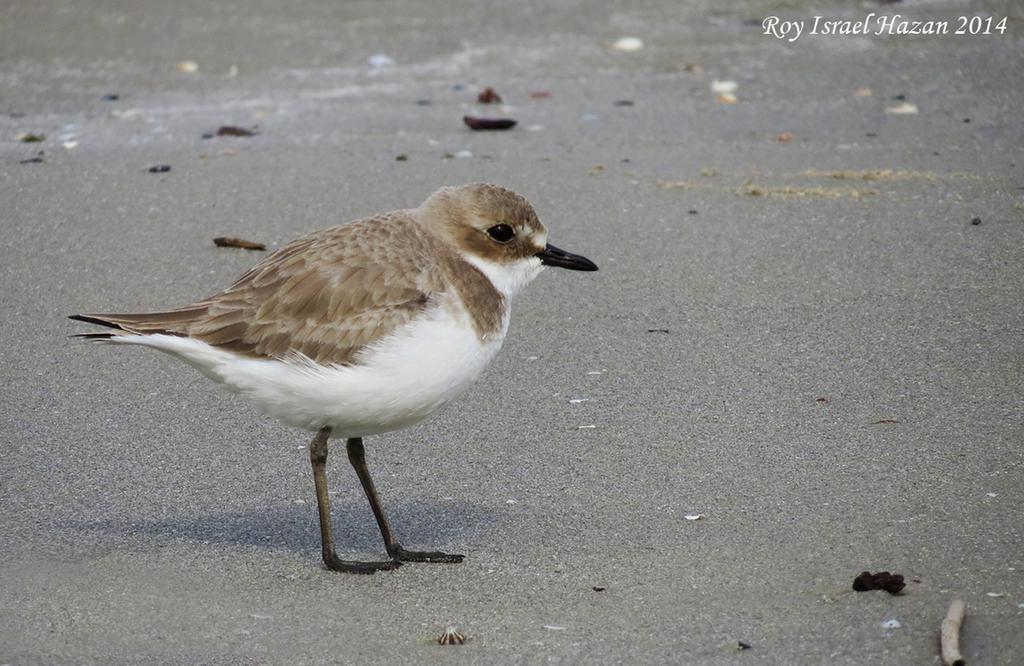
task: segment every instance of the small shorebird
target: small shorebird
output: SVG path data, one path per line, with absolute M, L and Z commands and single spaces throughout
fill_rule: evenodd
M 79 335 L 106 343 L 149 346 L 181 359 L 284 422 L 315 432 L 310 452 L 320 523 L 323 562 L 331 570 L 358 573 L 397 568 L 403 561 L 461 562 L 463 555 L 405 550 L 393 535 L 366 465 L 362 437 L 407 427 L 421 421 L 468 389 L 500 349 L 508 328 L 511 299 L 547 265 L 582 271 L 598 270 L 592 261 L 547 244 L 547 233 L 528 201 L 514 192 L 489 183 L 439 189 L 417 208 L 386 213 L 312 233 L 270 254 L 222 292 L 179 309 L 151 313 L 74 315 L 70 318 L 115 329 Z M 335 555 L 325 468 L 331 436 L 347 439 L 347 451 L 379 526 L 389 559 L 375 562 L 346 561 Z

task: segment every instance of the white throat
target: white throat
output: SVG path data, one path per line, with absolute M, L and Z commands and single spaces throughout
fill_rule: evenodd
M 542 271 L 544 267 L 540 259 L 536 257 L 528 257 L 513 263 L 498 263 L 475 256 L 464 254 L 463 258 L 482 272 L 496 289 L 504 296 L 509 299 L 514 297 Z

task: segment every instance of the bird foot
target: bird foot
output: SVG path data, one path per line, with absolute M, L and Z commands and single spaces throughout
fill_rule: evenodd
M 342 560 L 333 552 L 324 555 L 323 560 L 326 568 L 332 571 L 358 574 L 371 575 L 379 571 L 398 569 L 402 563 L 399 559 L 394 559 L 386 561 L 372 561 L 370 562 Z
M 413 551 L 407 550 L 399 545 L 392 549 L 388 554 L 400 562 L 418 562 L 441 563 L 461 563 L 464 559 L 464 555 L 460 554 L 452 554 L 436 551 Z

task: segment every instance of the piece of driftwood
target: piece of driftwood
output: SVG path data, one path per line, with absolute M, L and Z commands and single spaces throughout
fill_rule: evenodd
M 966 663 L 960 651 L 960 629 L 965 613 L 965 603 L 961 600 L 957 599 L 952 601 L 946 615 L 941 624 L 940 641 L 941 656 L 944 666 L 964 666 Z

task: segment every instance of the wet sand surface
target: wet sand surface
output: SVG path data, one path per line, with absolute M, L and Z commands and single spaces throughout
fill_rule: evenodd
M 937 632 L 950 600 L 965 599 L 964 651 L 969 663 L 1012 664 L 1023 651 L 1024 242 L 1021 7 L 1013 2 L 984 3 L 986 13 L 1010 17 L 1006 34 L 983 36 L 813 36 L 787 42 L 761 33 L 764 17 L 861 19 L 868 11 L 930 21 L 982 14 L 979 3 L 686 3 L 515 3 L 483 10 L 470 2 L 158 3 L 7 2 L 0 12 L 0 173 L 3 336 L 0 426 L 0 664 L 615 663 L 937 663 Z M 74 312 L 137 311 L 185 304 L 226 286 L 264 253 L 215 247 L 213 237 L 233 236 L 279 246 L 308 231 L 419 202 L 439 186 L 483 180 L 510 186 L 533 201 L 555 244 L 594 259 L 598 274 L 546 271 L 516 302 L 506 347 L 474 390 L 422 426 L 366 439 L 370 467 L 403 545 L 466 553 L 458 566 L 414 564 L 366 578 L 322 569 L 307 445 L 311 435 L 278 424 L 178 362 L 143 350 L 90 347 L 66 338 L 83 328 L 64 318 Z M 338 444 L 328 464 L 341 555 L 374 560 L 384 552 L 366 502 Z M 902 596 L 849 589 L 863 570 L 900 572 L 908 583 Z M 513 131 L 472 132 L 463 115 L 514 117 Z M 450 625 L 469 637 L 463 646 L 439 646 L 434 639 Z M 225 124 L 256 129 L 256 136 L 202 138 Z M 495 86 L 504 105 L 476 104 L 485 86 Z M 636 52 L 611 48 L 624 35 L 644 41 Z

